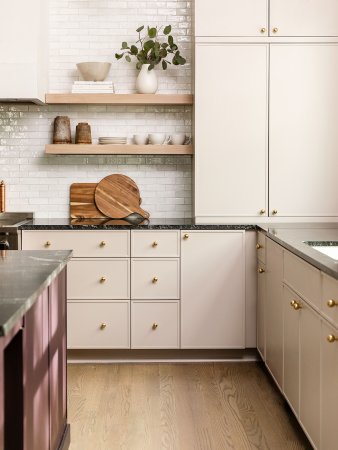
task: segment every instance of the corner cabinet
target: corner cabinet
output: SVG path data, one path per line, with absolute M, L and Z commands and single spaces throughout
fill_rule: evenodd
M 181 241 L 181 348 L 190 349 L 245 348 L 245 244 L 243 231 L 183 231 Z

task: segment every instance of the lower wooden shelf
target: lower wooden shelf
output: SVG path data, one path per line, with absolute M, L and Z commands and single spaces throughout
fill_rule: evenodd
M 194 153 L 193 145 L 114 145 L 84 144 L 50 144 L 45 146 L 45 154 L 80 155 L 193 155 Z

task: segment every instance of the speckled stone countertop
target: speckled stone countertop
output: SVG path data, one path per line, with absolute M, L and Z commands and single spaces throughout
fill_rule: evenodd
M 73 219 L 65 218 L 63 219 L 35 219 L 19 227 L 21 230 L 67 230 L 71 229 L 76 230 L 91 230 L 104 229 L 108 230 L 119 229 L 140 229 L 149 230 L 154 229 L 161 230 L 172 229 L 195 230 L 256 230 L 256 226 L 251 224 L 196 224 L 194 219 L 153 219 L 147 220 L 138 225 L 131 224 L 124 220 L 102 219 Z
M 71 251 L 7 251 L 0 251 L 0 336 L 6 335 L 24 315 L 37 299 L 46 287 L 49 286 L 70 260 L 72 253 Z
M 338 280 L 338 261 L 322 253 L 311 247 L 312 245 L 323 246 L 338 246 L 338 223 L 294 223 L 292 224 L 279 224 L 259 225 L 258 229 L 260 229 L 265 232 L 267 236 L 285 248 L 327 274 Z M 305 242 L 310 242 L 310 246 Z

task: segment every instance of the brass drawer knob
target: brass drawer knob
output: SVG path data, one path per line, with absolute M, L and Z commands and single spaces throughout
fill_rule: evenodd
M 266 32 L 266 28 L 264 27 L 263 26 L 260 30 L 260 31 L 262 34 Z
M 102 330 L 104 330 L 107 326 L 107 324 L 105 323 L 101 323 L 100 328 Z
M 101 247 L 105 247 L 106 246 L 106 242 L 105 241 L 101 241 L 100 246 Z
M 334 306 L 338 306 L 338 302 L 334 301 L 336 300 L 331 299 L 327 301 L 327 306 L 331 308 L 336 307 Z
M 298 302 L 296 300 L 292 300 L 290 303 L 290 305 L 295 309 L 293 310 L 298 310 L 302 309 L 302 305 Z
M 333 343 L 338 340 L 338 337 L 334 336 L 336 335 L 331 334 L 327 336 L 327 340 L 329 343 Z
M 156 248 L 158 246 L 158 242 L 156 241 L 155 240 L 152 244 L 152 247 Z
M 275 209 L 272 210 L 272 215 L 275 215 L 279 212 Z
M 154 330 L 156 330 L 158 328 L 158 324 L 157 323 L 153 323 L 152 328 Z
M 258 273 L 262 274 L 263 273 L 266 271 L 262 268 L 259 268 L 258 271 Z
M 183 239 L 187 240 L 189 238 L 189 234 L 185 233 L 187 234 L 184 234 Z
M 260 215 L 264 215 L 266 212 L 266 210 L 265 209 L 261 209 L 259 213 Z
M 100 278 L 100 283 L 105 283 L 107 279 L 105 278 L 107 277 L 103 276 Z
M 273 33 L 277 33 L 278 32 L 278 28 L 276 27 L 275 27 L 272 29 Z
M 52 246 L 51 245 L 51 241 L 46 241 L 45 246 L 46 247 Z
M 158 282 L 158 277 L 154 276 L 156 277 L 153 277 L 152 282 L 154 284 Z
M 262 247 L 258 242 L 256 245 L 256 249 L 258 250 L 262 248 Z

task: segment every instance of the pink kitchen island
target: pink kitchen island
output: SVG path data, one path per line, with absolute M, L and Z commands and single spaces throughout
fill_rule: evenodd
M 66 266 L 71 256 L 71 251 L 0 251 L 0 258 L 0 450 L 59 450 L 68 449 L 70 442 L 70 428 L 67 422 L 66 332 Z

